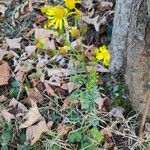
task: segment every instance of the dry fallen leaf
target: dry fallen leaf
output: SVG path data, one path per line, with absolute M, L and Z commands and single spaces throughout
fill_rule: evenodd
M 28 0 L 29 11 L 32 12 L 33 11 L 33 7 L 32 0 Z
M 103 66 L 99 64 L 99 65 L 96 66 L 96 71 L 98 72 L 105 73 L 109 73 L 110 72 L 109 69 L 108 69 Z
M 27 143 L 28 145 L 28 143 L 32 145 L 37 142 L 40 138 L 42 133 L 47 132 L 48 131 L 48 127 L 47 126 L 44 118 L 42 118 L 39 122 L 34 125 L 30 126 L 26 129 L 26 142 L 24 143 Z
M 32 105 L 36 105 L 31 107 L 33 108 L 30 108 L 29 112 L 28 112 L 24 118 L 25 119 L 27 120 L 19 126 L 21 127 L 19 128 L 26 128 L 41 120 L 43 119 L 41 118 L 43 118 L 39 112 L 38 108 L 36 104 L 37 103 L 32 102 Z
M 15 56 L 16 57 L 18 58 L 19 57 L 16 53 L 11 50 L 9 51 L 2 49 L 0 49 L 0 63 L 4 58 L 7 59 L 5 58 L 9 59 Z
M 57 36 L 58 34 L 58 33 L 51 30 L 47 30 L 42 28 L 36 28 L 35 31 L 35 38 L 38 39 L 43 38 L 41 39 L 46 39 L 51 37 L 52 35 Z
M 37 88 L 30 88 L 28 93 L 28 97 L 26 99 L 30 100 L 29 101 L 29 103 L 31 99 L 36 102 L 42 103 L 44 99 L 43 94 L 42 96 L 41 92 L 39 92 Z
M 32 106 L 28 112 L 25 116 L 24 119 L 26 119 L 26 121 L 20 125 L 20 128 L 27 128 L 26 131 L 26 142 L 24 143 L 29 144 L 33 145 L 37 140 L 39 140 L 42 133 L 48 131 L 48 128 L 46 124 L 45 120 L 40 113 L 36 104 L 34 101 L 31 101 L 31 104 Z
M 10 70 L 9 66 L 7 62 L 4 62 L 4 63 L 0 65 L 0 86 L 3 85 L 9 84 L 8 83 L 8 81 L 10 77 Z
M 3 95 L 1 95 L 0 98 L 0 103 L 3 102 L 5 102 L 7 99 L 8 98 Z
M 82 6 L 83 6 L 89 10 L 93 7 L 93 0 L 83 0 L 82 2 Z
M 78 89 L 81 85 L 70 82 L 68 84 L 67 82 L 68 88 L 68 92 L 70 93 L 74 90 Z
M 36 46 L 32 45 L 28 45 L 30 46 L 25 47 L 25 50 L 28 56 L 28 57 L 35 54 Z
M 21 42 L 22 38 L 16 38 L 12 39 L 6 38 L 6 43 L 10 49 L 20 49 L 21 47 L 20 40 Z
M 2 113 L 3 118 L 8 122 L 9 122 L 13 119 L 17 118 L 24 115 L 27 111 L 27 108 L 21 103 L 14 99 L 12 99 L 12 101 L 11 99 L 7 109 L 2 110 L 1 115 Z
M 101 111 L 104 104 L 104 102 L 106 98 L 103 98 L 99 96 L 96 101 L 97 106 L 98 104 L 98 109 Z
M 94 52 L 93 47 L 94 49 L 93 45 L 89 45 L 91 46 L 85 47 L 87 48 L 84 54 L 89 60 L 92 60 L 94 55 Z
M 70 100 L 69 99 L 65 99 L 63 102 L 63 104 L 60 110 L 61 111 L 63 111 L 68 108 L 70 104 Z
M 112 133 L 109 126 L 106 127 L 101 130 L 101 132 L 102 134 L 110 138 L 112 137 Z
M 54 75 L 60 75 L 65 74 L 66 70 L 64 69 L 48 69 L 47 72 L 49 77 L 53 76 Z
M 54 123 L 55 122 L 49 121 L 47 124 L 48 129 L 50 130 L 52 126 Z
M 91 18 L 88 16 L 83 16 L 82 18 L 87 24 L 91 24 L 94 25 L 96 31 L 99 32 L 99 30 L 101 23 L 99 20 L 99 16 L 93 17 L 95 18 Z
M 16 74 L 16 79 L 21 82 L 22 82 L 22 80 L 24 76 L 25 75 L 34 68 L 32 64 L 31 63 L 27 61 L 23 61 L 24 64 L 26 63 L 26 65 L 20 65 L 22 62 L 20 61 L 21 62 L 17 64 L 15 70 L 14 71 Z
M 51 30 L 41 29 L 36 28 L 35 31 L 35 36 L 36 40 L 43 40 L 44 42 L 44 49 L 55 49 L 55 43 L 53 39 L 51 40 L 49 39 L 53 37 L 53 38 L 57 36 L 58 34 L 55 32 Z
M 59 134 L 60 139 L 61 138 L 67 134 L 68 132 L 74 128 L 74 125 L 70 126 L 59 124 L 58 129 L 57 127 L 57 131 Z
M 8 110 L 2 110 L 1 112 L 2 116 L 7 122 L 11 122 L 12 119 L 15 119 L 15 116 L 7 111 L 10 109 L 6 109 Z
M 46 79 L 44 83 L 46 90 L 46 92 L 51 96 L 57 96 L 54 91 L 50 86 L 47 80 Z
M 112 9 L 113 5 L 113 3 L 111 2 L 104 1 L 100 3 L 100 11 L 105 11 L 111 9 Z
M 113 116 L 117 118 L 121 118 L 124 119 L 124 118 L 123 114 L 125 110 L 121 107 L 117 107 L 115 108 L 116 107 L 112 108 L 110 112 L 109 111 L 110 116 Z
M 16 107 L 17 105 L 17 108 L 21 110 L 23 112 L 27 112 L 28 110 L 23 104 L 19 102 L 15 99 L 14 98 L 10 101 L 9 106 L 10 107 Z
M 80 52 L 83 50 L 82 44 L 80 39 L 78 39 L 76 40 L 71 43 L 71 46 L 75 49 Z
M 3 18 L 5 14 L 5 12 L 7 9 L 8 8 L 4 5 L 0 4 L 0 12 L 2 15 Z

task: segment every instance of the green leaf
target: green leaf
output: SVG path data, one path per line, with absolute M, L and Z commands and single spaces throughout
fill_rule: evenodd
M 57 145 L 53 145 L 52 149 L 50 150 L 61 150 L 61 147 Z
M 88 142 L 85 142 L 81 144 L 81 150 L 97 150 L 96 146 Z
M 2 145 L 1 150 L 8 150 L 8 146 L 6 145 Z
M 32 147 L 27 145 L 22 145 L 24 146 L 21 146 L 17 149 L 20 150 L 32 150 L 33 148 Z
M 101 132 L 96 128 L 92 128 L 89 132 L 90 137 L 98 143 L 101 143 L 104 137 L 103 136 Z
M 10 93 L 9 94 L 12 99 L 14 97 L 17 98 L 20 88 L 19 82 L 16 80 L 15 80 L 11 82 L 11 86 Z
M 69 133 L 68 136 L 69 143 L 70 142 L 72 143 L 79 142 L 82 140 L 82 136 L 81 131 L 77 130 L 79 131 L 74 131 Z
M 24 143 L 26 139 L 26 135 L 25 132 L 22 132 L 19 137 L 19 141 L 22 143 Z

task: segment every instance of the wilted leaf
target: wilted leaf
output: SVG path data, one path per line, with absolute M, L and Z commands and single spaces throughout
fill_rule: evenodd
M 26 142 L 24 143 L 28 143 L 32 145 L 37 142 L 40 138 L 42 133 L 43 133 L 48 131 L 48 127 L 47 126 L 44 118 L 42 118 L 39 122 L 34 125 L 30 126 L 26 129 Z
M 105 136 L 109 137 L 110 139 L 112 137 L 112 133 L 109 126 L 106 127 L 101 130 L 101 133 Z
M 84 53 L 86 57 L 90 60 L 92 60 L 94 55 L 93 47 L 94 49 L 93 45 L 86 47 L 86 49 L 85 53 Z
M 0 65 L 0 86 L 3 85 L 9 84 L 8 83 L 8 81 L 10 77 L 10 70 L 9 66 L 7 62 L 4 62 L 4 63 Z
M 83 50 L 81 40 L 79 39 L 76 40 L 71 43 L 71 46 L 75 49 L 80 52 Z
M 11 49 L 20 49 L 21 47 L 20 40 L 21 42 L 22 38 L 16 38 L 12 39 L 6 38 L 6 43 L 9 47 Z

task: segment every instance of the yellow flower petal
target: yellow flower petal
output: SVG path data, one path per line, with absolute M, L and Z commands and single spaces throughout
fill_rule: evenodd
M 55 29 L 57 29 L 59 25 L 59 20 L 56 20 Z
M 48 22 L 46 26 L 45 27 L 51 28 L 49 27 L 54 26 L 55 29 L 58 29 L 58 27 L 61 31 L 64 24 L 67 25 L 67 23 L 66 16 L 68 12 L 67 9 L 66 10 L 63 6 L 59 6 L 59 5 L 57 6 L 53 6 L 55 7 L 49 6 L 45 6 L 41 9 L 43 13 L 45 13 L 48 17 Z
M 59 29 L 62 30 L 62 25 L 63 27 L 62 21 L 60 18 L 59 25 Z

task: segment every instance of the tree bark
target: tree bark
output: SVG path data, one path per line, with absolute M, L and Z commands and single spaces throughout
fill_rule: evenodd
M 146 98 L 150 89 L 150 24 L 149 20 L 148 11 L 150 7 L 149 4 L 149 0 L 117 0 L 116 5 L 116 11 L 114 21 L 114 26 L 113 30 L 111 47 L 110 48 L 112 57 L 110 71 L 115 75 L 121 73 L 124 75 L 126 83 L 128 86 L 130 97 L 131 100 L 134 107 L 138 112 L 142 113 L 146 103 Z M 150 118 L 150 113 L 149 114 L 148 112 L 148 114 Z M 149 108 L 149 112 L 150 112 L 150 107 Z

